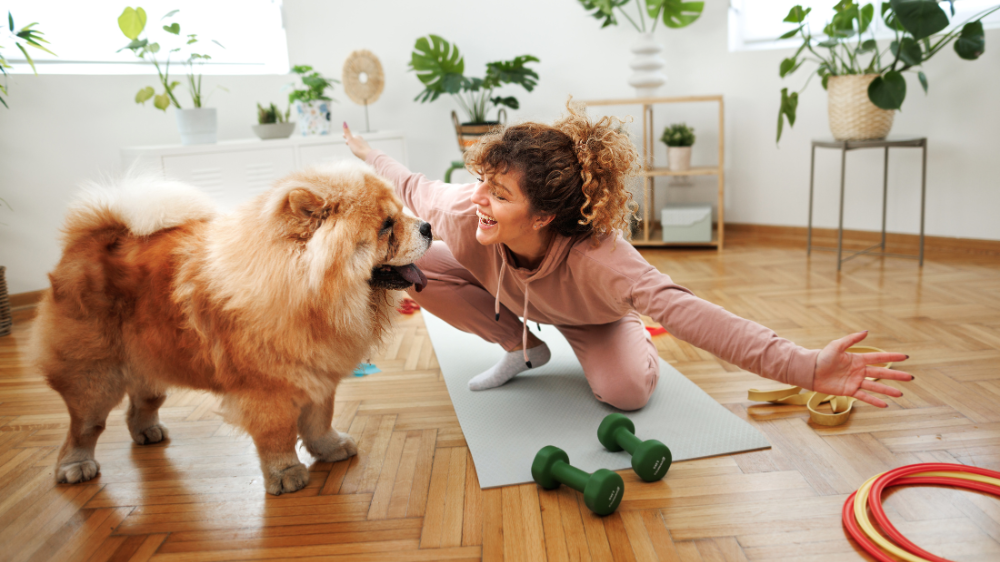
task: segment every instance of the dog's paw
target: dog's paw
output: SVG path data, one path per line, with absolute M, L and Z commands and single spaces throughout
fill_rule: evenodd
M 159 424 L 155 424 L 140 431 L 134 432 L 133 431 L 132 436 L 135 442 L 140 445 L 144 445 L 157 443 L 167 438 L 168 434 L 167 428 Z
M 354 440 L 346 433 L 340 434 L 335 431 L 331 431 L 322 438 L 310 443 L 306 443 L 306 449 L 318 460 L 322 462 L 335 462 L 349 458 L 357 454 L 357 446 Z
M 66 483 L 71 484 L 88 481 L 92 479 L 99 474 L 100 466 L 96 460 L 91 459 L 75 462 L 71 462 L 58 465 L 56 471 L 56 479 L 57 483 Z
M 265 483 L 267 492 L 273 495 L 278 495 L 295 492 L 305 487 L 309 482 L 309 472 L 305 465 L 300 463 L 279 471 L 267 478 Z

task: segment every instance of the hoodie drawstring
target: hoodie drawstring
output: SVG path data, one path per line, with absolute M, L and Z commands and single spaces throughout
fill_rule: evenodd
M 522 346 L 523 355 L 526 366 L 530 369 L 532 365 L 528 357 L 527 350 L 527 346 L 528 328 L 527 324 L 528 300 L 528 286 L 531 282 L 526 280 L 525 288 L 523 317 Z M 498 283 L 495 300 L 495 321 L 499 321 L 500 315 L 500 292 L 507 264 L 505 257 L 501 250 L 501 255 L 502 263 L 499 275 Z

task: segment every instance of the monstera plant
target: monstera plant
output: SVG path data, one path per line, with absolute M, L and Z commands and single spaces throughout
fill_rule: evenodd
M 834 14 L 820 36 L 814 36 L 805 20 L 812 8 L 793 7 L 783 21 L 796 26 L 780 38 L 801 37 L 802 43 L 793 55 L 780 62 L 779 76 L 783 78 L 792 74 L 807 61 L 817 64 L 802 89 L 806 88 L 813 75 L 818 76 L 825 90 L 831 77 L 853 75 L 875 75 L 867 87 L 868 100 L 882 110 L 900 110 L 907 93 L 906 73 L 914 74 L 926 94 L 930 85 L 921 65 L 954 41 L 954 51 L 963 60 L 976 60 L 986 50 L 982 19 L 998 10 L 1000 6 L 987 9 L 971 17 L 950 31 L 943 33 L 951 24 L 948 13 L 955 15 L 953 0 L 892 0 L 879 4 L 879 16 L 894 37 L 881 49 L 874 35 L 875 5 L 871 3 L 861 5 L 853 0 L 842 0 L 833 7 Z M 791 126 L 795 123 L 799 93 L 782 88 L 776 138 L 780 141 L 784 120 Z
M 700 1 L 694 2 L 678 0 L 636 0 L 637 23 L 624 8 L 631 0 L 579 0 L 580 4 L 588 11 L 593 10 L 592 16 L 602 22 L 602 28 L 618 24 L 615 9 L 630 22 L 637 31 L 646 32 L 647 27 L 644 15 L 644 11 L 652 21 L 648 31 L 654 31 L 658 21 L 662 20 L 667 27 L 674 28 L 682 28 L 688 26 L 699 18 L 703 10 L 704 2 Z
M 538 74 L 526 65 L 540 60 L 532 55 L 522 55 L 510 60 L 486 63 L 486 73 L 482 78 L 465 76 L 464 58 L 457 47 L 437 35 L 417 38 L 409 65 L 425 88 L 414 100 L 422 103 L 434 101 L 443 94 L 450 94 L 460 105 L 472 124 L 487 123 L 487 113 L 493 107 L 502 106 L 514 109 L 519 109 L 519 101 L 513 96 L 492 96 L 496 89 L 507 84 L 519 85 L 530 93 L 537 84 Z

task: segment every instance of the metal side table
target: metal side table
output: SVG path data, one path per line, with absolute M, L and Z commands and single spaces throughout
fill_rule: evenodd
M 840 141 L 830 139 L 816 139 L 812 140 L 811 159 L 808 226 L 807 237 L 807 255 L 811 254 L 814 178 L 816 147 L 841 149 L 840 205 L 839 206 L 838 243 L 836 248 L 824 247 L 815 247 L 816 250 L 837 251 L 837 270 L 840 271 L 842 263 L 863 254 L 867 254 L 918 259 L 921 268 L 923 264 L 924 248 L 924 226 L 926 191 L 927 137 L 910 137 L 908 138 L 890 138 L 878 140 Z M 843 259 L 843 227 L 846 157 L 847 151 L 867 148 L 884 148 L 883 208 L 882 215 L 881 242 L 866 249 L 855 252 Z M 889 149 L 893 147 L 913 147 L 922 149 L 921 199 L 919 251 L 918 255 L 886 253 L 885 249 L 886 235 L 886 215 Z M 881 252 L 871 252 L 879 247 Z

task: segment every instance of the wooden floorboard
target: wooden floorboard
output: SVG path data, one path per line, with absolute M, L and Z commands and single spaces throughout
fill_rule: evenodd
M 310 470 L 310 485 L 298 493 L 276 497 L 265 495 L 253 441 L 221 420 L 216 396 L 187 390 L 172 392 L 160 412 L 172 435 L 168 442 L 144 447 L 133 444 L 124 422 L 124 403 L 113 411 L 96 451 L 102 475 L 81 486 L 54 485 L 53 464 L 69 423 L 62 400 L 24 360 L 33 311 L 30 299 L 16 307 L 13 333 L 0 342 L 0 560 L 172 561 L 269 559 L 324 560 L 466 560 L 807 561 L 872 560 L 848 536 L 839 522 L 845 497 L 875 473 L 915 462 L 955 462 L 1000 470 L 1000 259 L 978 247 L 969 252 L 932 252 L 922 269 L 912 260 L 863 256 L 846 263 L 839 274 L 832 254 L 806 255 L 798 238 L 750 229 L 733 233 L 725 250 L 642 250 L 651 263 L 702 297 L 766 325 L 802 345 L 817 348 L 851 331 L 872 330 L 867 344 L 912 355 L 906 366 L 916 377 L 884 411 L 860 404 L 848 424 L 832 428 L 811 425 L 804 407 L 749 403 L 745 397 L 749 388 L 774 388 L 772 384 L 668 335 L 654 338 L 661 356 L 736 415 L 763 431 L 772 446 L 767 450 L 675 463 L 664 481 L 644 484 L 630 471 L 621 471 L 627 491 L 618 513 L 602 518 L 589 513 L 578 492 L 564 488 L 548 492 L 530 484 L 482 490 L 420 313 L 398 317 L 390 343 L 372 360 L 383 372 L 344 380 L 337 394 L 334 425 L 357 440 L 360 455 L 338 463 L 319 463 L 303 450 L 298 453 Z M 887 490 L 884 508 L 899 530 L 930 552 L 960 561 L 1000 560 L 1000 499 L 946 487 L 909 487 Z

